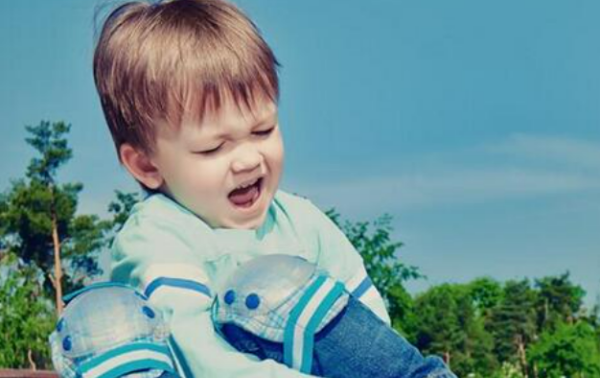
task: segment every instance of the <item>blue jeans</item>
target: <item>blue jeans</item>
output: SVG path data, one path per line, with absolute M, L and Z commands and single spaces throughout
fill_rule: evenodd
M 423 357 L 420 352 L 380 319 L 357 299 L 350 297 L 347 307 L 333 320 L 315 336 L 313 363 L 311 374 L 324 377 L 363 378 L 371 377 L 386 378 L 456 378 L 439 357 Z M 221 326 L 221 332 L 231 345 L 241 352 L 253 354 L 262 359 L 271 359 L 283 364 L 283 344 L 267 340 L 254 335 L 235 325 L 229 323 Z

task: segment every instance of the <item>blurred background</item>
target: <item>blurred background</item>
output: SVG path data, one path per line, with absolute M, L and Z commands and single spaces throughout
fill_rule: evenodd
M 600 2 L 594 0 L 571 1 L 549 0 L 486 2 L 471 0 L 394 1 L 236 0 L 257 24 L 282 64 L 280 118 L 286 146 L 286 166 L 281 188 L 310 198 L 324 210 L 335 208 L 340 224 L 367 222 L 374 229 L 386 230 L 390 243 L 402 242 L 394 253 L 405 272 L 401 285 L 415 299 L 435 289 L 465 287 L 482 277 L 506 292 L 506 282 L 525 282 L 538 295 L 546 282 L 578 291 L 571 315 L 589 316 L 600 296 Z M 136 192 L 138 187 L 119 165 L 93 84 L 94 11 L 100 6 L 113 3 L 88 0 L 23 1 L 0 2 L 0 133 L 0 185 L 5 201 L 16 179 L 25 178 L 28 166 L 38 152 L 24 140 L 32 135 L 24 126 L 38 126 L 42 120 L 71 124 L 67 137 L 73 156 L 56 174 L 57 183 L 83 183 L 78 193 L 77 215 L 94 214 L 100 219 L 111 219 L 120 209 L 107 210 L 117 191 Z M 489 376 L 510 358 L 501 357 L 482 368 L 467 366 L 461 372 Z M 96 248 L 101 270 L 107 271 L 106 244 Z M 396 325 L 418 343 L 418 330 Z M 543 330 L 537 313 L 538 333 L 527 342 L 540 339 Z M 3 242 L 6 251 L 16 242 L 14 234 Z M 391 219 L 374 224 L 385 213 Z M 600 370 L 593 370 L 586 376 L 600 376 Z M 443 353 L 430 344 L 424 349 Z M 513 335 L 509 345 L 520 346 Z M 409 313 L 401 308 L 399 319 Z

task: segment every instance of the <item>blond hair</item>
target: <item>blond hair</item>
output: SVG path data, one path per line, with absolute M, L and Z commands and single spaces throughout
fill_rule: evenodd
M 237 7 L 223 0 L 174 0 L 155 3 L 131 2 L 122 5 L 112 11 L 104 23 L 94 54 L 94 78 L 105 116 L 118 152 L 121 145 L 127 143 L 146 152 L 153 152 L 158 121 L 165 121 L 172 126 L 179 126 L 184 115 L 201 120 L 206 111 L 218 110 L 225 98 L 232 98 L 238 106 L 246 106 L 249 110 L 258 98 L 277 101 L 279 95 L 278 62 L 257 28 Z

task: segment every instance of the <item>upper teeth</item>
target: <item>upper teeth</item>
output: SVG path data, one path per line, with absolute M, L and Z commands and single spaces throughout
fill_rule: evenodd
M 241 189 L 246 188 L 257 183 L 258 179 L 257 179 L 253 181 L 245 184 L 243 184 L 237 187 L 236 189 Z

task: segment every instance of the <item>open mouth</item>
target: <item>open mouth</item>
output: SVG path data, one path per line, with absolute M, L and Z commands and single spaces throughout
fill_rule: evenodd
M 259 178 L 253 182 L 243 186 L 235 189 L 229 193 L 228 198 L 229 200 L 234 206 L 242 208 L 249 208 L 257 201 L 260 196 L 262 188 L 263 178 Z

